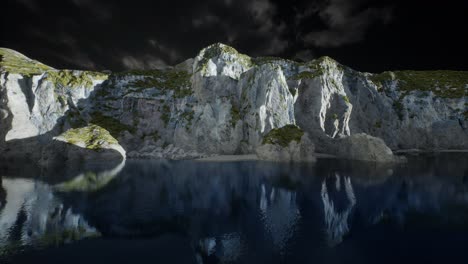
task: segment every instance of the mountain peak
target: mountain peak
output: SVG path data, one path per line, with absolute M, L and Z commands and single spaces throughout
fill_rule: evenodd
M 238 79 L 241 73 L 252 67 L 252 62 L 251 57 L 240 53 L 232 47 L 222 43 L 214 43 L 201 50 L 195 59 L 194 66 L 194 72 L 200 72 L 204 76 L 213 76 L 223 72 L 227 75 L 235 79 Z
M 228 45 L 219 42 L 210 45 L 200 51 L 198 56 L 200 56 L 206 58 L 212 58 L 220 56 L 223 54 L 230 56 L 241 56 L 250 57 L 248 56 L 240 53 L 234 48 Z

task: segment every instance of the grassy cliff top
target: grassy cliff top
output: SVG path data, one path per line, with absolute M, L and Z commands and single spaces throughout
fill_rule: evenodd
M 47 73 L 47 79 L 56 85 L 60 85 L 65 87 L 77 87 L 79 86 L 88 87 L 92 86 L 94 80 L 106 80 L 108 77 L 108 75 L 103 73 L 98 72 L 84 71 L 62 70 L 48 70 Z
M 389 71 L 377 74 L 369 74 L 369 79 L 380 88 L 384 88 L 393 81 L 397 81 L 399 91 L 407 93 L 413 91 L 429 91 L 442 98 L 460 98 L 468 95 L 468 72 L 462 71 L 448 71 L 444 70 L 434 71 L 407 71 Z M 0 71 L 21 74 L 25 76 L 37 75 L 47 72 L 47 78 L 55 84 L 69 87 L 82 86 L 90 86 L 93 80 L 105 80 L 109 76 L 103 73 L 88 71 L 57 70 L 39 62 L 31 59 L 13 50 L 5 48 L 0 48 Z M 312 79 L 323 74 L 328 66 L 336 64 L 339 69 L 349 69 L 329 57 L 325 56 L 308 62 L 300 63 L 276 57 L 266 57 L 252 58 L 239 52 L 232 47 L 221 43 L 215 43 L 201 50 L 199 56 L 198 70 L 203 70 L 210 59 L 223 55 L 228 55 L 228 63 L 238 62 L 247 68 L 257 65 L 275 62 L 282 62 L 305 66 L 310 68 L 290 77 L 295 80 L 304 79 Z M 148 78 L 133 84 L 142 87 L 161 87 L 173 90 L 190 85 L 190 74 L 180 71 L 170 71 L 153 70 L 149 71 L 129 71 L 123 75 L 144 75 Z M 186 89 L 178 89 L 177 94 L 186 95 Z
M 18 74 L 30 77 L 34 75 L 39 75 L 47 72 L 47 79 L 57 85 L 72 87 L 83 86 L 87 87 L 91 86 L 94 80 L 107 80 L 108 75 L 103 73 L 90 71 L 59 70 L 58 70 L 29 58 L 20 53 L 10 49 L 4 48 L 0 48 L 0 65 L 1 71 Z
M 370 78 L 377 86 L 384 87 L 386 83 L 393 81 L 398 81 L 398 89 L 403 92 L 418 91 L 428 91 L 432 92 L 437 96 L 444 98 L 459 98 L 467 96 L 468 88 L 468 72 L 464 71 L 450 71 L 446 70 L 430 71 L 412 71 L 409 70 L 405 71 L 397 71 L 391 72 L 389 71 L 378 74 L 373 74 Z
M 4 48 L 0 48 L 0 67 L 2 71 L 21 74 L 26 76 L 37 75 L 49 70 L 53 70 L 53 68 L 39 62 L 31 59 L 25 56 L 20 53 L 10 49 Z

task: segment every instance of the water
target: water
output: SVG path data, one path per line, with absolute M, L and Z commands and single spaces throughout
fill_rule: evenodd
M 361 263 L 422 263 L 426 262 L 465 263 L 468 257 L 468 154 L 453 153 L 421 156 L 410 156 L 407 165 L 388 166 L 320 158 L 316 164 L 286 164 L 248 161 L 243 162 L 149 161 L 131 160 L 119 165 L 95 164 L 90 167 L 69 169 L 65 172 L 43 171 L 14 164 L 0 166 L 1 183 L 0 196 L 0 263 Z

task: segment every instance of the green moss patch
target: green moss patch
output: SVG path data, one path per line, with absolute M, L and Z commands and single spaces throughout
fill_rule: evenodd
M 291 141 L 293 141 L 300 142 L 303 135 L 304 135 L 304 131 L 297 126 L 295 125 L 286 125 L 286 126 L 279 128 L 272 129 L 270 132 L 265 135 L 263 139 L 262 144 L 275 144 L 279 145 L 283 147 L 287 147 Z
M 382 126 L 382 121 L 378 120 L 380 121 L 376 121 L 374 125 L 374 127 L 380 129 Z
M 232 105 L 230 113 L 231 113 L 231 123 L 232 127 L 235 127 L 237 123 L 241 118 L 240 112 L 239 108 L 233 105 Z
M 333 60 L 327 57 L 322 57 L 317 59 L 303 64 L 305 66 L 309 68 L 309 70 L 308 71 L 304 71 L 292 76 L 291 78 L 292 80 L 309 79 L 313 79 L 322 75 L 325 73 L 325 69 L 322 64 L 328 60 Z M 336 61 L 332 61 L 338 64 L 339 65 Z
M 403 120 L 403 113 L 404 107 L 402 101 L 402 97 L 403 99 L 402 95 L 399 99 L 393 102 L 393 107 L 398 116 L 400 120 Z
M 139 89 L 157 88 L 163 91 L 174 91 L 174 98 L 182 98 L 188 96 L 190 96 L 193 92 L 191 88 L 191 74 L 185 71 L 169 70 L 153 70 L 143 71 L 139 70 L 135 71 L 127 72 L 127 74 L 132 75 L 143 76 L 143 78 L 139 80 L 130 83 L 128 87 Z
M 171 110 L 169 106 L 165 104 L 164 106 L 163 104 L 161 115 L 161 119 L 165 124 L 166 127 L 170 120 L 170 112 Z
M 187 121 L 187 125 L 189 128 L 192 124 L 192 121 L 194 117 L 194 111 L 191 110 L 183 112 L 180 116 Z
M 460 71 L 445 71 L 441 70 L 439 71 L 405 71 L 385 72 L 378 74 L 374 74 L 369 78 L 379 87 L 380 87 L 393 80 L 397 80 L 398 84 L 399 90 L 408 92 L 413 91 L 421 91 L 432 92 L 437 96 L 443 98 L 460 98 L 468 95 L 468 72 Z
M 388 82 L 392 81 L 394 76 L 392 72 L 387 71 L 379 74 L 373 74 L 368 78 L 380 89 Z
M 61 135 L 68 143 L 73 144 L 84 144 L 87 149 L 91 149 L 95 150 L 100 149 L 103 145 L 110 144 L 118 144 L 117 140 L 113 137 L 111 135 L 108 131 L 101 127 L 96 125 L 88 125 L 90 126 L 80 128 L 70 129 Z
M 20 74 L 29 77 L 33 75 L 39 75 L 49 70 L 53 70 L 54 69 L 37 61 L 32 60 L 21 54 L 15 51 L 8 49 L 0 48 L 0 66 L 1 70 L 12 73 Z
M 349 97 L 345 95 L 344 97 L 343 95 L 343 99 L 346 103 L 350 104 L 350 102 Z
M 29 77 L 42 74 L 47 72 L 47 79 L 54 83 L 54 85 L 58 85 L 70 87 L 74 87 L 81 86 L 88 87 L 92 85 L 92 80 L 106 80 L 109 75 L 100 72 L 84 71 L 56 70 L 53 68 L 34 60 L 30 59 L 23 55 L 15 51 L 3 48 L 0 48 L 0 67 L 2 71 L 18 74 Z
M 294 61 L 278 57 L 266 56 L 263 57 L 261 57 L 251 58 L 252 64 L 260 66 L 264 64 L 273 63 L 287 63 L 296 65 L 300 64 Z
M 104 80 L 108 79 L 108 75 L 96 72 L 82 71 L 61 70 L 57 71 L 48 71 L 47 75 L 47 79 L 52 82 L 55 86 L 72 87 L 90 87 L 93 83 L 93 79 Z

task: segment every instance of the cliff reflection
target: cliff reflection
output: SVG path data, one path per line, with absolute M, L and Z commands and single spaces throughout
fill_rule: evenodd
M 95 228 L 91 227 L 81 215 L 73 213 L 71 208 L 65 205 L 53 194 L 52 189 L 49 185 L 37 181 L 18 179 L 2 178 L 2 186 L 6 194 L 5 204 L 0 213 L 0 247 L 2 251 L 7 250 L 14 250 L 11 246 L 19 247 L 36 244 L 42 246 L 47 246 L 51 244 L 60 244 L 65 242 L 69 242 L 87 237 L 100 235 Z
M 342 177 L 337 173 L 335 173 L 335 188 L 337 192 L 341 192 L 341 182 L 343 181 L 345 186 L 344 190 L 346 195 L 346 200 L 347 204 L 343 210 L 339 211 L 337 207 L 333 201 L 330 197 L 326 182 L 326 179 L 323 180 L 321 190 L 321 195 L 323 203 L 324 209 L 326 240 L 328 245 L 332 247 L 342 242 L 343 238 L 349 231 L 348 223 L 349 217 L 356 203 L 356 199 L 354 193 L 351 183 L 350 177 Z
M 264 162 L 203 163 L 192 161 L 130 161 L 109 171 L 93 173 L 96 177 L 80 175 L 68 182 L 49 185 L 46 181 L 26 180 L 21 178 L 3 177 L 0 192 L 0 246 L 7 247 L 15 244 L 28 245 L 40 244 L 44 237 L 58 237 L 71 241 L 99 234 L 108 239 L 122 239 L 157 238 L 169 234 L 178 234 L 189 242 L 194 258 L 200 263 L 237 262 L 277 262 L 292 256 L 301 260 L 309 260 L 313 254 L 325 254 L 324 248 L 340 249 L 339 245 L 347 245 L 351 234 L 355 240 L 362 234 L 368 235 L 374 226 L 383 226 L 398 234 L 398 226 L 421 228 L 430 224 L 437 228 L 454 227 L 468 230 L 468 187 L 463 173 L 444 166 L 428 170 L 425 162 L 393 167 L 354 163 L 344 163 L 334 160 L 319 160 L 316 165 L 298 164 L 277 164 Z M 461 162 L 453 159 L 457 166 Z

